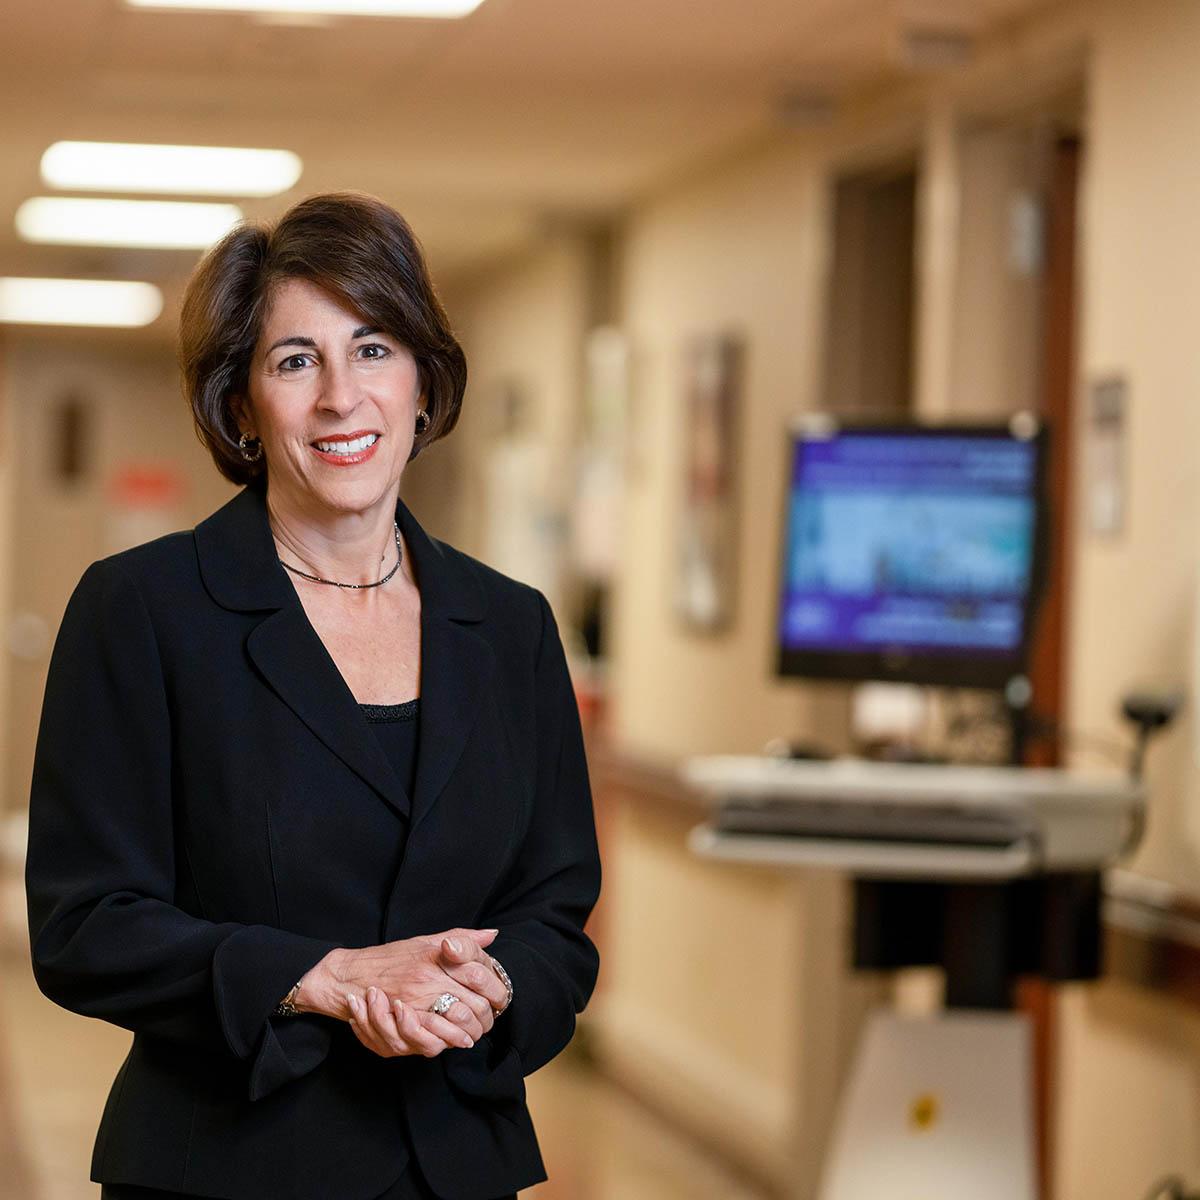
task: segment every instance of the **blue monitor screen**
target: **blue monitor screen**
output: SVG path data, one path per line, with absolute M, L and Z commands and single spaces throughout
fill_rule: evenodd
M 866 656 L 859 664 L 863 678 L 903 675 L 903 664 L 922 660 L 937 675 L 937 659 L 969 660 L 957 674 L 983 673 L 1023 657 L 1038 534 L 1038 439 L 1022 439 L 996 431 L 923 431 L 907 427 L 899 430 L 841 430 L 826 436 L 801 435 L 794 441 L 788 505 L 785 566 L 780 617 L 780 645 L 785 662 L 804 674 L 805 661 L 818 674 L 839 674 L 837 656 Z M 867 659 L 890 660 L 898 670 L 870 670 Z

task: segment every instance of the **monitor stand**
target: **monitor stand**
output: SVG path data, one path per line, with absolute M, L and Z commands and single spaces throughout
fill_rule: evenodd
M 934 712 L 934 695 L 944 689 L 932 686 L 886 682 L 865 682 L 855 686 L 851 694 L 851 727 L 853 740 L 863 757 L 898 762 L 937 763 L 947 760 L 920 748 L 927 743 Z M 1009 731 L 1008 764 L 1023 766 L 1032 733 L 1032 686 L 1025 675 L 1014 675 L 1002 691 L 1004 717 Z
M 1014 766 L 1020 766 L 1026 763 L 1026 755 L 1032 730 L 1032 684 L 1026 675 L 1016 675 L 1008 681 L 1004 692 L 1004 696 L 1010 727 L 1010 763 Z
M 933 708 L 930 688 L 916 685 L 885 682 L 865 682 L 855 686 L 851 693 L 850 722 L 853 743 L 864 757 L 895 762 L 926 762 L 930 760 L 921 747 L 927 741 Z

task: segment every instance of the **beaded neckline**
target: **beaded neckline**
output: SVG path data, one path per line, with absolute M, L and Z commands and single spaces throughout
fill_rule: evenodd
M 359 706 L 368 722 L 377 723 L 412 719 L 417 714 L 420 696 L 397 704 L 382 704 L 360 703 Z

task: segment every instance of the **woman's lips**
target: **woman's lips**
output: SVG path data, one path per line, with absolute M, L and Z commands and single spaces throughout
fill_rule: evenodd
M 310 446 L 314 453 L 322 460 L 332 465 L 340 467 L 357 465 L 366 461 L 372 457 L 381 441 L 381 437 L 377 437 L 374 443 L 363 450 L 350 454 L 338 454 L 320 450 L 315 446 Z

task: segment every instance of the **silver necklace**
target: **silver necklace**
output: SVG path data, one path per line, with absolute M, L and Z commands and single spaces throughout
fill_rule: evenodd
M 398 525 L 394 520 L 394 536 L 398 557 L 397 562 L 386 575 L 374 582 L 361 584 L 345 583 L 324 579 L 318 576 L 306 573 L 290 565 L 279 557 L 279 562 L 288 570 L 311 581 L 345 588 L 358 589 L 376 587 L 388 581 L 400 567 L 402 558 L 401 540 Z

